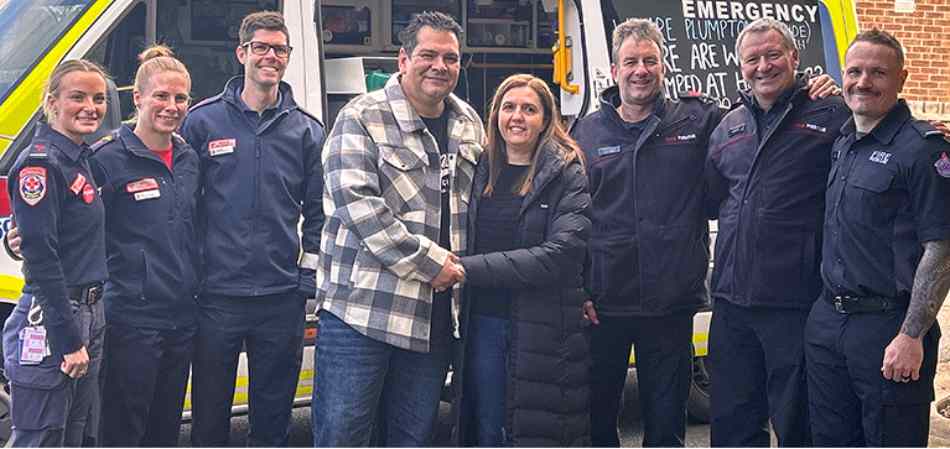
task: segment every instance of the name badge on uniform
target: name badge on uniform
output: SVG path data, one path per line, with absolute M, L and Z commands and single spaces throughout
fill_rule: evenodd
M 733 137 L 746 131 L 746 124 L 740 124 L 729 129 L 727 134 L 729 138 Z
M 22 329 L 19 334 L 20 345 L 21 347 L 19 360 L 21 365 L 35 365 L 41 363 L 46 356 L 50 355 L 50 351 L 47 342 L 46 328 L 42 326 L 29 326 Z
M 79 195 L 82 191 L 83 187 L 86 183 L 86 179 L 81 173 L 77 173 L 75 178 L 70 185 L 70 189 L 75 195 Z
M 156 198 L 160 197 L 160 193 L 159 184 L 155 178 L 143 178 L 143 179 L 131 182 L 126 185 L 126 190 L 133 195 L 135 200 L 139 201 Z
M 208 149 L 210 156 L 214 157 L 216 156 L 233 153 L 235 149 L 236 143 L 236 139 L 220 139 L 218 140 L 210 141 L 208 144 Z
M 620 146 L 610 146 L 608 147 L 602 147 L 597 150 L 599 157 L 603 157 L 609 155 L 618 153 L 622 150 Z

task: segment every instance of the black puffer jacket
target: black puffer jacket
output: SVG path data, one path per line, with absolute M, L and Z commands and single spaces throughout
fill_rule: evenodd
M 586 176 L 579 160 L 567 163 L 553 146 L 545 145 L 540 150 L 537 173 L 530 193 L 524 198 L 519 219 L 519 249 L 515 250 L 463 257 L 462 262 L 466 270 L 466 286 L 505 288 L 515 291 L 510 309 L 511 319 L 506 402 L 506 430 L 514 446 L 590 446 L 589 402 L 589 350 L 586 325 L 582 317 L 582 271 L 591 225 L 589 214 L 590 199 Z M 470 407 L 463 394 L 465 364 L 477 362 L 464 359 L 471 303 L 470 288 L 463 291 L 461 323 L 462 340 L 455 360 L 453 415 L 455 422 L 453 437 L 461 446 L 473 445 L 475 435 Z M 475 224 L 481 195 L 472 194 L 469 217 L 469 248 L 474 248 L 478 233 Z M 481 192 L 487 184 L 489 169 L 485 156 L 476 169 L 473 192 Z

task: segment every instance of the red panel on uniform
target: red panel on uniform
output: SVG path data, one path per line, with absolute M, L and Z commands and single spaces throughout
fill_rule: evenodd
M 0 216 L 9 216 L 12 214 L 10 202 L 7 189 L 7 176 L 0 176 Z

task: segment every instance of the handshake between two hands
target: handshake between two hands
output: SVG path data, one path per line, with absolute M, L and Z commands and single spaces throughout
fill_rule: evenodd
M 452 286 L 465 280 L 465 270 L 460 261 L 457 255 L 450 253 L 443 266 L 440 272 L 430 283 L 436 292 L 443 292 L 451 288 Z

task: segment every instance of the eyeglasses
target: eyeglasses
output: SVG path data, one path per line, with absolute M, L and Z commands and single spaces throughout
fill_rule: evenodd
M 276 57 L 283 58 L 288 58 L 293 49 L 291 46 L 283 45 L 273 45 L 262 42 L 254 41 L 253 41 L 242 44 L 242 47 L 249 48 L 251 53 L 260 56 L 265 56 L 272 48 Z

